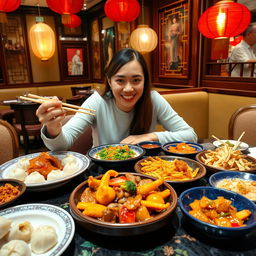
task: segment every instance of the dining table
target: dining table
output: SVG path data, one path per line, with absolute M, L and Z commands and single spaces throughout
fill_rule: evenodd
M 229 256 L 233 255 L 240 256 L 256 256 L 256 231 L 247 236 L 230 239 L 218 237 L 213 237 L 198 230 L 189 223 L 183 216 L 181 211 L 178 206 L 170 217 L 168 225 L 158 229 L 153 232 L 141 235 L 121 237 L 115 237 L 97 234 L 84 228 L 75 222 L 75 234 L 70 244 L 62 255 L 65 256 L 88 256 L 92 255 L 131 256 L 156 256 L 160 255 L 171 256 Z M 91 162 L 88 168 L 82 173 L 71 180 L 63 186 L 44 192 L 26 191 L 16 204 L 30 204 L 37 203 L 54 205 L 60 207 L 70 214 L 69 202 L 69 198 L 72 191 L 81 183 L 87 179 L 90 175 L 97 176 L 104 173 L 104 169 L 92 162 Z M 182 191 L 195 186 L 208 186 L 209 175 L 206 175 L 205 177 L 194 182 L 176 186 L 173 186 L 178 196 Z M 208 142 L 207 147 L 212 146 Z M 126 171 L 134 171 L 132 170 L 123 170 Z

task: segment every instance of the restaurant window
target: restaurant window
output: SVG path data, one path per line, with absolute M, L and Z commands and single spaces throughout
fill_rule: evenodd
M 27 59 L 26 44 L 24 34 L 24 29 L 22 25 L 23 24 L 21 16 L 16 15 L 8 15 L 8 22 L 2 26 L 2 34 L 4 53 L 4 57 L 6 65 L 6 72 L 9 85 L 10 84 L 20 84 L 29 82 L 29 71 Z M 0 74 L 0 81 L 1 79 L 1 72 Z

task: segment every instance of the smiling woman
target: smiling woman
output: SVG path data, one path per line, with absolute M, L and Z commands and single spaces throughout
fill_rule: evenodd
M 159 94 L 155 91 L 151 91 L 150 81 L 146 63 L 142 55 L 138 52 L 129 48 L 125 48 L 114 55 L 106 70 L 106 90 L 100 95 L 97 91 L 92 95 L 83 103 L 83 107 L 95 109 L 97 114 L 94 116 L 86 116 L 78 113 L 62 127 L 60 122 L 64 119 L 64 114 L 61 108 L 61 102 L 55 101 L 44 103 L 40 106 L 37 112 L 39 118 L 44 125 L 43 130 L 43 139 L 47 147 L 53 150 L 61 150 L 68 149 L 88 125 L 92 125 L 94 146 L 113 143 L 136 144 L 142 141 L 160 141 L 162 144 L 172 140 L 197 141 L 197 137 L 192 128 L 174 111 L 166 100 Z M 167 131 L 161 132 L 155 132 L 155 128 L 158 123 L 163 125 Z M 57 117 L 52 120 L 52 116 Z

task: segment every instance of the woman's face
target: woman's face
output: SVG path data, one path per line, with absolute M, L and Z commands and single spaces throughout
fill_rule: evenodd
M 113 76 L 108 81 L 112 90 L 113 95 L 114 95 L 117 107 L 121 110 L 125 112 L 130 112 L 135 106 L 135 105 L 142 95 L 144 87 L 144 74 L 142 68 L 140 64 L 137 60 L 134 60 L 129 62 L 120 68 L 118 72 Z

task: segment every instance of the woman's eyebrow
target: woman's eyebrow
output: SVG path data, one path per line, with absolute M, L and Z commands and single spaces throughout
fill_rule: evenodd
M 135 77 L 144 77 L 142 75 L 136 74 L 137 75 L 132 75 L 133 79 Z M 116 75 L 113 77 L 116 77 L 123 78 L 127 76 L 123 75 Z

